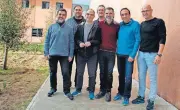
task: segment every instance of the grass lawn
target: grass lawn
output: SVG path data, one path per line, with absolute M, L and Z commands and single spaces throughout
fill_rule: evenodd
M 42 52 L 42 45 L 38 46 L 40 45 L 32 44 L 34 45 L 29 45 L 33 47 L 26 47 L 26 49 L 29 48 L 28 51 L 24 50 L 24 49 L 17 52 L 9 51 L 8 56 L 8 70 L 2 70 L 3 55 L 3 51 L 0 50 L 0 110 L 25 110 L 28 105 L 40 87 L 47 77 L 49 73 L 48 72 L 48 63 L 44 58 Z

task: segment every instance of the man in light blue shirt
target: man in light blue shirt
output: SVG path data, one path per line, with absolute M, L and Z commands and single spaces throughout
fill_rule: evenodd
M 121 19 L 123 20 L 120 24 L 120 26 L 118 34 L 117 49 L 117 54 L 119 78 L 119 86 L 117 95 L 114 97 L 114 101 L 115 100 L 121 99 L 121 97 L 124 97 L 123 104 L 125 106 L 129 104 L 129 99 L 131 96 L 132 77 L 134 60 L 139 47 L 140 41 L 140 26 L 138 22 L 132 19 L 131 20 L 130 10 L 127 8 L 123 8 L 120 12 Z
M 65 21 L 67 15 L 67 11 L 64 9 L 60 9 L 57 13 L 57 19 L 56 23 L 52 24 L 49 28 L 46 37 L 44 47 L 44 53 L 45 57 L 49 60 L 50 74 L 50 83 L 51 89 L 48 93 L 48 97 L 51 97 L 57 90 L 57 67 L 58 61 L 60 64 L 63 77 L 63 91 L 65 95 L 66 96 L 71 100 L 73 100 L 73 96 L 70 92 L 70 82 L 69 67 L 69 63 L 70 61 L 71 63 L 74 52 L 74 36 L 72 27 L 67 23 Z

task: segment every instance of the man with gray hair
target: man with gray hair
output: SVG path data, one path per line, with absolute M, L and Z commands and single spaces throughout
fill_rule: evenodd
M 111 7 L 107 7 L 105 10 L 105 21 L 100 23 L 99 25 L 101 29 L 102 33 L 102 44 L 101 42 L 100 49 L 98 55 L 99 55 L 99 59 L 100 75 L 100 90 L 96 97 L 98 99 L 102 98 L 104 95 L 106 101 L 109 102 L 111 101 L 111 91 L 113 79 L 113 70 L 115 62 L 115 55 L 116 49 L 117 35 L 119 27 L 119 23 L 118 25 L 115 21 L 114 23 L 114 9 Z

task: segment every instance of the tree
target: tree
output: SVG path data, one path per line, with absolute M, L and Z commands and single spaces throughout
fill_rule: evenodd
M 3 69 L 7 69 L 7 65 L 8 53 L 9 49 L 16 48 L 22 43 L 22 39 L 24 38 L 25 34 L 25 33 L 29 27 L 28 25 L 27 27 L 27 22 L 29 18 L 30 11 L 31 10 L 22 8 L 23 7 L 19 5 L 16 0 L 0 0 L 0 43 L 4 45 L 4 56 L 3 65 Z

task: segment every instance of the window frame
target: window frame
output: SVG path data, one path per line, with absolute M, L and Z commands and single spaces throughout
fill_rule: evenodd
M 32 33 L 31 32 L 32 37 L 43 37 L 43 28 L 32 28 Z M 35 34 L 33 31 L 36 31 Z
M 30 6 L 30 0 L 22 0 L 22 7 L 25 8 L 29 8 Z
M 48 1 L 42 1 L 42 9 L 49 9 L 50 7 L 50 2 Z M 47 4 L 48 2 L 48 7 L 46 6 Z M 44 8 L 44 6 L 45 6 L 45 7 Z

